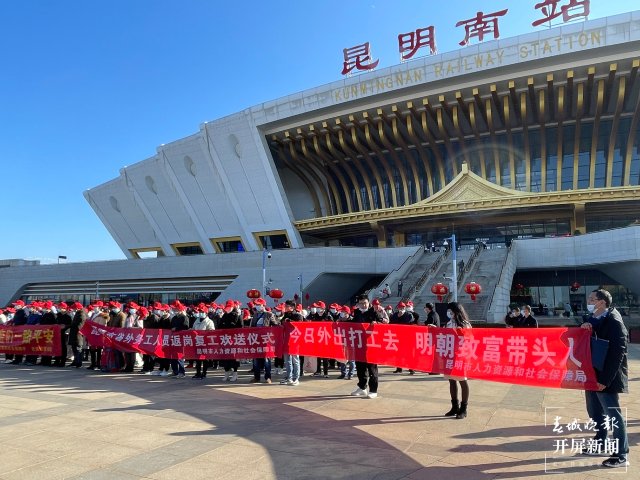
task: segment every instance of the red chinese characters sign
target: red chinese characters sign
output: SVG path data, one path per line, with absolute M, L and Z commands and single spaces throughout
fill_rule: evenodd
M 37 325 L 35 326 L 24 326 L 0 327 L 0 352 L 8 354 L 31 355 L 61 356 L 61 326 L 57 325 Z
M 298 322 L 287 324 L 288 340 L 285 344 L 291 353 L 318 357 L 355 360 L 471 378 L 550 388 L 596 389 L 597 381 L 590 360 L 589 331 L 578 328 L 506 329 L 452 329 L 396 325 L 316 322 Z
M 90 345 L 114 348 L 121 351 L 142 353 L 164 358 L 210 359 L 249 358 L 259 358 L 279 356 L 282 351 L 283 336 L 281 327 L 248 328 L 224 330 L 198 331 L 191 330 L 177 331 L 150 329 L 111 328 L 87 321 L 80 331 L 87 339 Z
M 564 23 L 580 18 L 587 18 L 590 12 L 590 0 L 544 0 L 534 4 L 534 9 L 538 10 L 544 16 L 532 22 L 532 26 L 537 27 L 561 16 Z M 465 35 L 458 45 L 464 46 L 469 45 L 474 37 L 479 42 L 485 41 L 485 36 L 494 39 L 499 38 L 499 17 L 503 17 L 507 14 L 508 8 L 491 13 L 477 12 L 475 17 L 457 22 L 455 27 L 464 27 Z M 429 47 L 429 52 L 432 56 L 437 53 L 435 34 L 435 27 L 432 25 L 427 27 L 398 35 L 398 50 L 402 61 L 410 60 L 422 47 Z M 377 67 L 379 59 L 374 60 L 371 55 L 370 41 L 363 44 L 343 49 L 343 64 L 342 75 L 350 75 L 354 71 L 369 71 Z

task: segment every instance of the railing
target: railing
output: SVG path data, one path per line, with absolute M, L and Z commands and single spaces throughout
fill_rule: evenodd
M 372 288 L 366 292 L 370 299 L 376 297 L 378 292 L 382 291 L 385 284 L 390 284 L 394 283 L 395 278 L 401 278 L 401 276 L 406 275 L 411 265 L 413 265 L 415 259 L 418 254 L 422 255 L 424 252 L 423 248 L 419 248 L 418 250 L 408 257 L 405 260 L 398 268 L 392 271 L 384 278 L 380 284 Z
M 413 301 L 415 297 L 418 293 L 423 287 L 427 279 L 440 268 L 441 265 L 450 253 L 450 249 L 446 249 L 436 260 L 418 279 L 408 290 L 409 294 L 408 299 Z
M 478 243 L 474 249 L 472 254 L 465 265 L 464 263 L 461 269 L 459 264 L 458 267 L 458 290 L 464 282 L 464 276 L 471 271 L 472 268 L 476 259 L 480 254 L 483 249 L 485 248 L 483 244 Z
M 517 245 L 514 241 L 508 249 L 507 254 L 504 259 L 502 264 L 500 273 L 494 287 L 492 294 L 489 298 L 489 304 L 488 315 L 493 312 L 495 316 L 495 309 L 492 309 L 497 289 L 499 285 L 506 281 L 505 276 L 508 269 L 506 268 L 509 261 L 514 261 L 514 256 L 517 254 Z M 513 267 L 514 272 L 511 272 L 512 279 L 515 271 L 515 267 Z M 502 313 L 506 312 L 506 308 L 502 309 Z M 516 257 L 515 262 L 518 262 Z M 507 304 L 508 307 L 508 301 Z

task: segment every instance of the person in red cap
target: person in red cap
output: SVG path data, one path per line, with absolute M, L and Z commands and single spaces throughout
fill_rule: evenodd
M 125 318 L 124 323 L 124 328 L 135 328 L 137 329 L 142 328 L 143 324 L 142 319 L 138 316 L 139 305 L 132 301 L 130 301 L 126 306 Z M 135 363 L 136 353 L 132 352 L 123 352 L 123 356 L 124 364 L 121 370 L 124 373 L 131 373 L 134 371 Z
M 242 318 L 239 309 L 233 300 L 227 300 L 224 306 L 224 313 L 220 321 L 220 329 L 233 329 L 242 328 Z M 237 382 L 238 376 L 239 360 L 233 359 L 224 359 L 221 363 L 225 371 L 224 377 L 224 381 Z
M 194 309 L 196 318 L 191 330 L 200 331 L 211 331 L 216 330 L 213 321 L 207 316 L 207 307 L 203 304 L 202 306 L 198 306 Z M 196 359 L 195 363 L 196 365 L 196 374 L 191 378 L 195 380 L 203 380 L 206 378 L 209 361 L 206 359 Z
M 339 379 L 344 379 L 351 380 L 353 374 L 355 370 L 356 372 L 355 361 L 352 359 L 347 359 L 345 363 L 340 363 L 340 374 Z M 341 306 L 338 305 L 339 312 L 339 322 L 352 322 L 351 309 L 348 305 Z
M 93 302 L 91 311 L 88 318 L 90 321 L 102 326 L 106 326 L 109 320 L 109 316 L 106 310 L 104 303 L 99 300 Z M 102 354 L 102 346 L 94 345 L 89 344 L 90 362 L 90 366 L 87 367 L 88 370 L 101 370 Z
M 60 332 L 61 336 L 61 355 L 54 358 L 54 362 L 53 366 L 58 367 L 64 367 L 66 362 L 67 355 L 68 335 L 68 331 L 72 322 L 72 317 L 69 313 L 67 303 L 61 301 L 57 306 L 58 313 L 56 317 L 56 323 L 62 327 Z
M 284 361 L 285 359 L 285 377 L 280 382 L 280 384 L 286 384 L 291 386 L 295 386 L 299 384 L 299 377 L 301 376 L 300 359 L 300 355 L 285 354 Z M 287 322 L 296 321 L 300 322 L 304 321 L 304 317 L 297 311 L 295 300 L 288 300 L 284 302 L 284 313 L 282 321 L 283 325 Z
M 69 313 L 73 315 L 71 324 L 69 328 L 68 339 L 68 343 L 72 350 L 73 354 L 73 362 L 68 366 L 79 368 L 82 366 L 83 357 L 81 348 L 82 344 L 82 336 L 79 332 L 87 318 L 87 315 L 83 305 L 78 302 L 74 302 L 70 307 Z
M 103 349 L 102 362 L 103 364 L 101 370 L 104 372 L 119 372 L 123 365 L 123 353 L 115 348 L 106 347 Z M 109 301 L 108 306 L 110 311 L 107 326 L 115 328 L 124 328 L 124 324 L 126 317 L 125 313 L 122 310 L 122 303 L 115 301 Z
M 56 315 L 54 312 L 54 307 L 53 302 L 49 301 L 45 301 L 42 306 L 43 312 L 40 322 L 41 325 L 56 325 Z M 52 366 L 52 356 L 42 356 L 40 361 L 40 365 L 47 366 Z
M 173 316 L 171 320 L 171 328 L 172 332 L 176 332 L 180 331 L 189 330 L 189 320 L 186 311 L 186 306 L 176 299 L 171 305 Z M 173 374 L 171 376 L 174 378 L 183 378 L 186 376 L 184 359 L 171 359 L 171 366 Z
M 407 309 L 407 304 L 401 301 L 397 304 L 395 312 L 391 316 L 389 320 L 389 324 L 408 325 L 413 324 L 414 320 L 413 316 Z M 401 368 L 397 368 L 393 373 L 402 373 L 403 369 Z M 413 375 L 415 373 L 413 370 L 409 370 L 410 375 Z
M 18 300 L 12 304 L 15 310 L 12 319 L 8 323 L 13 326 L 19 326 L 27 324 L 27 319 L 28 315 L 25 309 L 25 302 L 21 300 Z M 17 355 L 5 354 L 5 363 L 16 364 L 22 363 L 23 357 L 22 355 Z
M 263 298 L 259 298 L 253 301 L 255 313 L 252 318 L 249 327 L 267 327 L 274 326 L 278 324 L 273 313 L 266 311 L 266 302 Z M 261 372 L 264 368 L 264 373 L 265 383 L 272 384 L 271 373 L 271 358 L 254 358 L 253 363 L 253 369 L 254 377 L 251 381 L 251 383 L 260 383 Z
M 318 301 L 311 305 L 310 312 L 306 319 L 308 321 L 331 321 L 334 319 L 328 315 L 329 313 L 326 308 L 326 304 L 322 301 Z M 319 377 L 324 375 L 324 378 L 328 378 L 329 358 L 322 358 L 318 357 L 317 359 L 316 370 L 313 376 Z
M 353 391 L 351 395 L 356 396 L 364 396 L 371 399 L 377 398 L 378 380 L 378 368 L 377 364 L 356 361 L 356 368 L 358 379 L 358 385 L 357 389 Z M 357 308 L 353 315 L 353 321 L 359 323 L 389 323 L 389 318 L 377 299 L 373 300 L 370 306 L 367 294 L 360 294 L 358 298 Z

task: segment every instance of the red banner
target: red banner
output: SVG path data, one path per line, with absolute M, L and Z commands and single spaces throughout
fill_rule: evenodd
M 0 326 L 0 353 L 24 355 L 30 355 L 61 356 L 61 325 L 35 325 L 33 326 Z
M 343 360 L 348 359 L 470 378 L 541 387 L 595 390 L 598 386 L 595 373 L 591 365 L 589 331 L 579 328 L 503 329 L 494 328 L 452 329 L 405 325 L 315 322 L 293 322 L 286 325 L 288 340 L 285 344 L 290 353 Z
M 183 359 L 235 359 L 262 358 L 280 356 L 282 351 L 283 331 L 282 327 L 267 327 L 201 331 L 190 330 L 176 331 L 157 329 L 113 328 L 103 326 L 87 320 L 80 331 L 92 346 L 110 347 L 124 352 L 137 352 L 162 358 Z

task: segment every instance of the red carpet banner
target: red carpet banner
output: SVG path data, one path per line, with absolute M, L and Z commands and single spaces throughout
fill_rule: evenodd
M 24 326 L 0 327 L 0 352 L 9 354 L 30 355 L 61 356 L 61 326 L 56 325 Z
M 234 359 L 261 358 L 278 356 L 282 350 L 283 336 L 281 327 L 248 328 L 228 330 L 206 331 L 185 330 L 176 332 L 168 330 L 111 328 L 88 321 L 82 327 L 81 332 L 87 339 L 90 345 L 114 348 L 121 351 L 148 354 L 163 358 L 210 359 Z
M 452 329 L 398 325 L 314 322 L 295 322 L 287 325 L 288 340 L 285 344 L 291 353 L 325 358 L 348 359 L 470 378 L 541 387 L 596 390 L 596 376 L 591 366 L 589 332 L 579 328 L 500 329 L 485 328 L 467 329 Z

